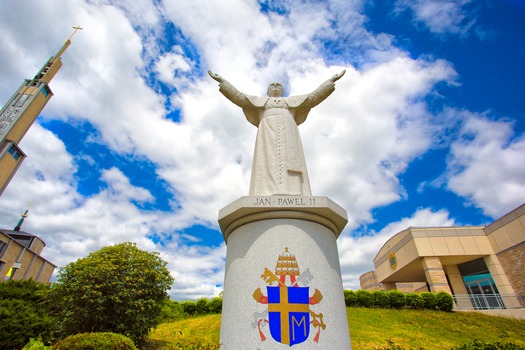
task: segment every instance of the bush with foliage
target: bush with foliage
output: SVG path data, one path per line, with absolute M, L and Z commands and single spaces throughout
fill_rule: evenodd
M 351 307 L 358 306 L 357 296 L 355 291 L 351 290 L 344 290 L 345 305 L 348 307 Z
M 357 291 L 356 290 L 357 304 L 358 306 L 367 307 L 372 307 L 373 303 L 372 297 L 372 293 L 370 291 L 361 289 Z
M 474 341 L 451 348 L 451 350 L 524 350 L 525 348 L 511 343 L 491 342 L 487 342 L 478 340 L 474 340 Z
M 19 349 L 29 342 L 31 338 L 39 338 L 46 343 L 54 341 L 54 334 L 57 328 L 57 321 L 54 317 L 50 315 L 50 305 L 47 296 L 49 289 L 48 285 L 29 280 L 23 281 L 12 281 L 0 283 L 0 349 Z
M 454 306 L 453 297 L 449 294 L 445 292 L 438 292 L 436 295 L 436 304 L 438 309 L 442 311 L 446 311 L 448 312 L 452 311 Z
M 389 304 L 391 308 L 401 308 L 405 307 L 406 303 L 405 296 L 401 291 L 397 290 L 391 290 L 387 292 L 387 294 L 390 302 Z
M 210 313 L 210 301 L 206 298 L 200 298 L 196 301 L 195 306 L 196 314 L 199 315 L 205 315 Z
M 53 346 L 53 350 L 138 350 L 131 339 L 123 335 L 109 332 L 101 332 L 99 333 L 81 333 L 67 337 Z
M 388 296 L 386 292 L 382 290 L 376 290 L 372 291 L 372 304 L 374 307 L 383 308 L 388 308 L 390 301 Z
M 183 307 L 178 301 L 165 299 L 167 300 L 163 301 L 161 310 L 158 321 L 160 323 L 166 323 L 175 321 L 180 320 L 186 317 L 188 315 L 184 311 Z
M 435 310 L 437 306 L 436 294 L 431 292 L 423 292 L 421 293 L 420 293 L 422 300 L 423 298 L 424 305 L 424 309 L 433 310 Z
M 181 306 L 183 307 L 184 312 L 190 316 L 192 316 L 196 315 L 196 303 L 193 301 L 189 300 L 181 302 Z
M 173 279 L 166 267 L 167 263 L 160 258 L 157 252 L 152 253 L 139 249 L 134 243 L 126 242 L 121 244 L 105 247 L 60 269 L 57 279 L 51 290 L 53 298 L 57 303 L 57 313 L 60 319 L 60 329 L 62 336 L 90 332 L 112 332 L 126 335 L 140 346 L 147 337 L 149 330 L 157 325 L 164 300 L 168 298 L 167 292 L 171 287 Z
M 406 293 L 405 298 L 406 306 L 411 308 L 414 309 L 423 309 L 425 305 L 424 299 L 422 297 L 419 293 Z
M 52 347 L 48 346 L 47 346 L 39 339 L 37 340 L 33 338 L 30 338 L 30 341 L 21 349 L 24 350 L 52 350 Z
M 210 312 L 215 314 L 222 313 L 222 303 L 223 299 L 220 297 L 215 297 L 211 299 L 210 304 Z

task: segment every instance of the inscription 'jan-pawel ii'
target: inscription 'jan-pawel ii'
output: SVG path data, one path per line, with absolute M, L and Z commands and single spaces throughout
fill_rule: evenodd
M 256 206 L 311 206 L 316 205 L 316 197 L 277 197 L 273 196 L 271 197 L 254 197 L 253 205 Z

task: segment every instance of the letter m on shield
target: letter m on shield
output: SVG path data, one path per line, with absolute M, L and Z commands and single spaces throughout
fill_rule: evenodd
M 290 346 L 304 342 L 308 338 L 310 329 L 309 291 L 309 287 L 273 287 L 267 286 L 269 321 L 270 332 L 274 340 Z

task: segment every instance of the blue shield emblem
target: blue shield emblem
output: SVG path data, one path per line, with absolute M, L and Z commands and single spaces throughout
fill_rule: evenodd
M 308 338 L 310 330 L 309 288 L 310 287 L 273 287 L 267 286 L 269 321 L 270 332 L 273 338 L 280 343 L 292 346 L 303 342 Z

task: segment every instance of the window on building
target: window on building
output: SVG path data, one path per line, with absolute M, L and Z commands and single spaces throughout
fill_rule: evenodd
M 21 155 L 15 148 L 16 147 L 11 146 L 8 151 L 13 157 L 16 161 L 17 160 L 19 159 Z
M 0 240 L 0 259 L 3 255 L 3 254 L 7 247 L 7 243 L 4 243 L 6 242 Z M 1 270 L 1 266 L 0 268 Z
M 44 96 L 47 97 L 50 92 L 49 87 L 48 89 L 47 85 L 46 85 L 42 87 L 41 90 Z

